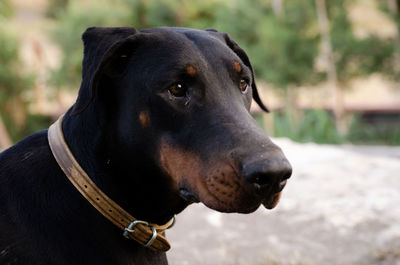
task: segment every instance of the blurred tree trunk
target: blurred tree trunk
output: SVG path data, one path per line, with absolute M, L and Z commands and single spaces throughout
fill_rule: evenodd
M 1 116 L 0 117 L 0 150 L 3 149 L 5 149 L 11 146 L 12 144 L 11 138 L 10 137 L 7 131 Z
M 331 43 L 329 24 L 329 20 L 328 20 L 326 4 L 325 0 L 315 0 L 316 4 L 317 13 L 319 26 L 321 37 L 322 55 L 324 59 L 327 64 L 327 73 L 328 81 L 331 87 L 333 97 L 332 106 L 335 119 L 336 126 L 340 134 L 344 135 L 348 130 L 344 115 L 344 107 L 343 92 L 338 83 L 338 79 L 336 69 Z
M 284 14 L 283 9 L 283 1 L 285 0 L 272 0 L 271 5 L 272 3 L 272 8 L 274 13 L 277 17 L 282 18 Z
M 392 14 L 398 14 L 400 11 L 400 0 L 387 0 L 388 6 L 389 9 Z
M 395 74 L 399 82 L 400 82 L 400 31 L 400 19 L 399 15 L 400 11 L 400 0 L 388 0 L 388 8 L 391 14 L 395 20 L 397 27 L 397 31 L 395 37 L 394 43 L 396 48 L 394 56 L 394 63 L 393 67 L 394 67 Z

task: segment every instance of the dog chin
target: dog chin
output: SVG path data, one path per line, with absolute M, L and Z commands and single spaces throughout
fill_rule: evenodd
M 243 208 L 239 207 L 240 208 L 230 207 L 224 207 L 212 205 L 208 205 L 203 203 L 205 206 L 213 210 L 223 213 L 233 213 L 248 214 L 252 213 L 258 209 L 260 205 L 261 204 L 255 205 L 257 206 Z
M 250 203 L 242 204 L 229 203 L 225 203 L 219 199 L 219 201 L 214 199 L 213 196 L 209 196 L 203 197 L 184 188 L 180 188 L 180 195 L 184 200 L 190 204 L 193 203 L 197 203 L 201 202 L 207 207 L 211 209 L 219 212 L 228 213 L 238 213 L 247 214 L 251 213 L 255 211 L 259 208 L 261 204 L 267 209 L 272 209 L 276 207 L 280 200 L 281 192 L 273 194 L 267 198 L 261 201 L 255 202 L 250 204 Z
M 208 202 L 200 201 L 207 207 L 220 212 L 229 213 L 234 213 L 249 214 L 254 212 L 260 207 L 261 203 L 266 209 L 271 210 L 275 208 L 278 204 L 280 200 L 281 194 L 281 192 L 272 195 L 262 201 L 258 203 L 255 203 L 251 205 L 235 205 L 237 206 L 232 205 L 226 206 L 228 205 L 215 204 Z
M 259 204 L 255 205 L 255 206 L 243 209 L 240 209 L 234 212 L 245 214 L 249 214 L 252 213 L 257 210 L 260 206 L 262 204 Z
M 226 204 L 212 200 L 200 200 L 201 204 L 202 203 L 207 207 L 213 210 L 224 213 L 234 213 L 249 214 L 255 211 L 260 207 L 261 203 L 261 202 L 250 205 L 238 205 Z

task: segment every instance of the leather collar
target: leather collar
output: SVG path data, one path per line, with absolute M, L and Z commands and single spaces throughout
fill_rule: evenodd
M 51 125 L 48 131 L 48 139 L 51 150 L 58 164 L 70 181 L 81 194 L 104 216 L 123 231 L 123 236 L 136 241 L 142 245 L 153 250 L 164 251 L 168 251 L 171 247 L 169 241 L 161 234 L 167 229 L 173 226 L 175 221 L 175 217 L 163 225 L 152 224 L 145 221 L 138 220 L 132 216 L 100 190 L 81 167 L 74 157 L 65 141 L 62 129 L 62 123 L 63 115 L 55 123 Z

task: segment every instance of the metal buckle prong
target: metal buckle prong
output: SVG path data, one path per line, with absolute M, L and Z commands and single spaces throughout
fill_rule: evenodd
M 123 236 L 129 239 L 129 233 L 131 233 L 135 232 L 134 230 L 135 226 L 139 224 L 144 224 L 142 225 L 148 226 L 149 224 L 148 222 L 139 220 L 135 220 L 133 221 L 124 229 Z
M 152 226 L 149 227 L 152 229 L 152 236 L 148 242 L 144 245 L 144 247 L 148 247 L 151 246 L 151 245 L 157 237 L 157 233 L 156 229 Z

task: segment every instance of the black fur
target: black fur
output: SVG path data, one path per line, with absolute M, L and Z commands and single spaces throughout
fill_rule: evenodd
M 82 82 L 77 101 L 65 115 L 63 129 L 67 143 L 80 164 L 97 185 L 110 197 L 136 218 L 162 224 L 191 204 L 180 195 L 174 183 L 161 166 L 159 151 L 162 139 L 188 150 L 195 152 L 205 161 L 210 161 L 210 153 L 241 145 L 255 153 L 264 151 L 266 145 L 275 149 L 248 114 L 252 95 L 260 106 L 266 110 L 257 93 L 252 69 L 248 57 L 228 35 L 214 31 L 204 31 L 176 28 L 161 28 L 138 31 L 132 28 L 90 28 L 83 34 L 84 52 Z M 135 242 L 124 238 L 121 231 L 95 210 L 72 185 L 62 172 L 51 154 L 47 139 L 47 129 L 30 136 L 0 154 L 0 264 L 15 265 L 42 265 L 163 264 L 167 264 L 165 253 L 148 250 Z M 236 85 L 241 79 L 236 73 L 228 68 L 231 59 L 242 61 L 245 73 L 252 81 L 252 91 L 243 96 Z M 168 87 L 182 80 L 191 86 L 186 99 L 173 98 L 168 92 Z M 193 78 L 181 71 L 188 65 L 194 65 L 199 77 Z M 149 115 L 149 125 L 143 125 L 138 117 L 143 111 Z M 218 124 L 233 124 L 237 127 L 222 127 Z M 206 143 L 219 143 L 215 147 Z M 262 148 L 259 141 L 267 143 Z

